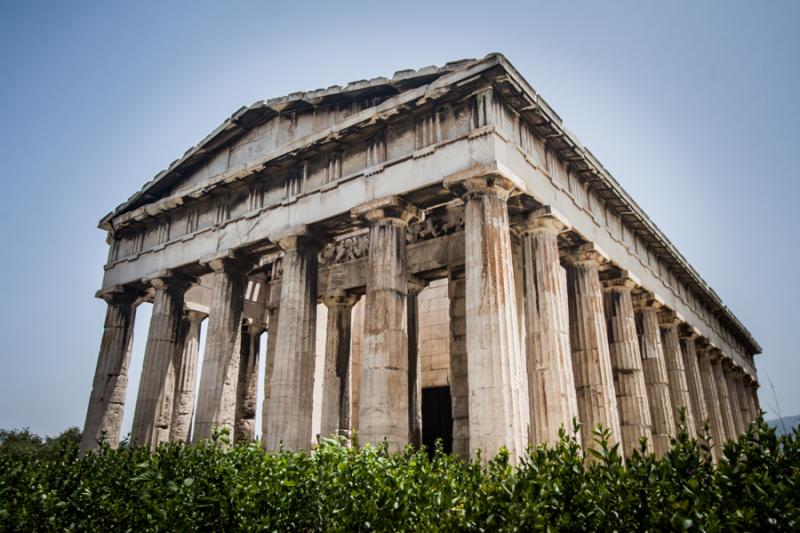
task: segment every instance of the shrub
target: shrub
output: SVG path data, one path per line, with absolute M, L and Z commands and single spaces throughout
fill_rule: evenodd
M 466 462 L 443 453 L 407 449 L 402 453 L 388 453 L 385 446 L 349 448 L 334 439 L 325 439 L 312 454 L 288 452 L 264 453 L 257 443 L 230 447 L 225 434 L 192 446 L 175 443 L 161 445 L 154 452 L 124 445 L 114 451 L 104 444 L 97 452 L 80 457 L 75 431 L 49 445 L 24 432 L 0 432 L 0 529 L 4 531 L 189 531 L 513 531 L 750 530 L 797 530 L 800 526 L 800 432 L 779 437 L 760 421 L 738 440 L 727 444 L 718 467 L 711 466 L 708 450 L 681 432 L 667 455 L 659 460 L 647 452 L 646 443 L 624 464 L 604 431 L 596 432 L 600 449 L 587 461 L 574 437 L 564 433 L 557 446 L 532 448 L 515 466 L 504 452 L 483 466 L 479 458 Z

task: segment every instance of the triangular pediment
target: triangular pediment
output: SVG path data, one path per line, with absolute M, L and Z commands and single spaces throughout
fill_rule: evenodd
M 416 70 L 400 70 L 390 78 L 382 77 L 351 82 L 345 86 L 333 86 L 326 89 L 293 93 L 282 97 L 259 101 L 238 110 L 195 146 L 188 149 L 182 157 L 172 162 L 168 168 L 160 172 L 136 193 L 100 221 L 100 227 L 106 227 L 111 219 L 142 206 L 159 200 L 202 183 L 210 178 L 249 164 L 298 141 L 335 128 L 337 124 L 403 93 L 419 89 L 449 74 L 464 70 L 479 63 L 488 64 L 500 54 L 492 54 L 481 60 L 462 60 L 448 63 L 441 67 L 431 66 Z

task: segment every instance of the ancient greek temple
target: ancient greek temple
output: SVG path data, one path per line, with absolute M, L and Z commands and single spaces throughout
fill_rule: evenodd
M 595 446 L 592 429 L 602 425 L 629 456 L 644 436 L 655 454 L 663 454 L 683 419 L 690 434 L 703 439 L 706 420 L 716 455 L 722 443 L 739 435 L 759 413 L 754 355 L 762 350 L 745 327 L 588 149 L 564 127 L 560 118 L 502 55 L 492 54 L 480 60 L 465 60 L 263 101 L 242 108 L 99 222 L 110 248 L 99 295 L 108 305 L 83 438 L 83 450 L 92 450 L 102 438 L 117 446 L 126 399 L 135 397 L 131 441 L 145 446 L 209 438 L 216 427 L 229 427 L 236 440 L 259 438 L 265 449 L 309 450 L 322 436 L 357 434 L 360 444 L 386 441 L 392 450 L 442 440 L 446 450 L 465 457 L 479 450 L 489 457 L 505 446 L 515 458 L 531 444 L 552 443 L 578 419 L 583 447 Z M 126 390 L 137 307 L 146 302 L 153 306 L 138 393 Z M 262 396 L 260 435 L 255 435 L 257 403 Z

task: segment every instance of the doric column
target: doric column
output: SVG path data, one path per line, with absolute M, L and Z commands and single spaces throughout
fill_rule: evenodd
M 319 242 L 306 228 L 302 227 L 272 239 L 284 250 L 280 300 L 280 318 L 277 329 L 274 364 L 270 386 L 266 435 L 263 444 L 267 450 L 276 450 L 283 446 L 291 450 L 310 450 L 312 436 L 312 419 L 315 355 L 316 319 Z
M 671 438 L 675 436 L 676 432 L 670 396 L 669 379 L 662 342 L 658 314 L 663 302 L 652 293 L 643 292 L 636 295 L 635 303 L 638 311 L 636 317 L 636 325 L 642 362 L 642 366 L 650 411 L 652 426 L 653 449 L 657 457 L 661 457 L 669 450 Z
M 159 444 L 169 440 L 175 384 L 175 362 L 182 347 L 184 334 L 183 319 L 184 295 L 191 283 L 190 279 L 175 273 L 167 271 L 160 273 L 158 277 L 146 280 L 155 290 L 152 312 L 132 428 L 131 440 L 137 444 L 153 448 Z
M 729 395 L 731 410 L 731 416 L 733 420 L 735 429 L 734 440 L 742 434 L 746 428 L 746 424 L 742 416 L 742 412 L 740 404 L 740 396 L 738 388 L 738 382 L 736 378 L 737 369 L 728 361 L 723 367 L 723 371 L 725 375 Z
M 422 398 L 421 365 L 418 348 L 419 336 L 419 329 L 418 296 L 427 283 L 417 278 L 412 278 L 408 283 L 407 310 L 408 324 L 407 328 L 408 334 L 408 367 L 409 371 L 408 382 L 409 424 L 409 442 L 417 449 L 422 443 L 422 409 L 421 402 Z
M 722 416 L 718 390 L 715 376 L 707 343 L 705 342 L 696 347 L 698 358 L 700 372 L 706 404 L 713 443 L 713 448 L 716 452 L 716 460 L 720 460 L 722 447 L 726 439 L 725 428 Z
M 385 438 L 391 450 L 401 450 L 409 441 L 407 300 L 408 282 L 406 244 L 406 232 L 409 221 L 424 216 L 421 212 L 398 197 L 390 197 L 369 202 L 352 210 L 352 216 L 366 221 L 369 225 L 369 262 L 367 278 L 365 318 L 359 405 L 359 435 L 362 442 L 377 444 Z
M 639 446 L 639 440 L 642 436 L 652 443 L 652 424 L 645 381 L 632 301 L 632 289 L 641 284 L 629 273 L 623 270 L 621 273 L 609 272 L 603 279 L 603 297 L 610 352 L 622 439 L 622 447 L 626 457 L 631 455 Z
M 255 322 L 248 322 L 242 325 L 242 335 L 239 368 L 236 392 L 236 402 L 234 432 L 234 442 L 249 442 L 255 439 L 255 422 L 257 402 L 258 373 L 260 354 L 260 337 L 264 329 L 263 325 Z
M 528 390 L 530 418 L 530 442 L 534 444 L 544 443 L 553 445 L 559 441 L 559 429 L 563 427 L 569 433 L 572 429 L 573 419 L 578 418 L 578 409 L 569 339 L 568 313 L 562 297 L 565 288 L 561 287 L 560 258 L 558 247 L 558 234 L 570 228 L 559 213 L 548 207 L 538 209 L 529 215 L 522 233 L 525 273 L 524 277 Z
M 469 429 L 469 387 L 466 327 L 466 305 L 465 301 L 466 291 L 464 273 L 463 269 L 451 269 L 448 273 L 448 289 L 450 328 L 449 343 L 449 353 L 450 357 L 449 376 L 451 399 L 451 411 L 453 422 L 452 434 L 453 438 L 452 450 L 455 455 L 466 459 L 470 458 Z
M 695 419 L 695 412 L 692 406 L 686 370 L 682 353 L 678 331 L 678 325 L 682 322 L 682 318 L 672 310 L 662 310 L 659 314 L 659 322 L 670 394 L 674 423 L 676 430 L 682 422 L 680 417 L 681 409 L 684 413 L 684 422 L 688 435 L 693 438 L 697 438 L 697 425 Z
M 743 415 L 743 419 L 745 423 L 745 429 L 748 429 L 751 423 L 756 419 L 757 415 L 755 408 L 751 401 L 749 394 L 750 386 L 750 378 L 748 374 L 743 371 L 742 372 L 738 380 L 739 384 L 740 404 L 742 407 Z
M 206 313 L 194 310 L 189 310 L 185 312 L 184 323 L 185 333 L 183 337 L 183 348 L 177 352 L 178 358 L 175 364 L 176 374 L 172 418 L 170 426 L 170 441 L 177 442 L 189 442 L 195 398 L 196 377 L 201 325 L 202 320 L 206 317 Z
M 280 283 L 274 280 L 277 275 L 273 274 L 273 280 L 269 285 L 270 292 L 267 301 L 267 344 L 264 365 L 265 365 L 264 380 L 264 398 L 262 404 L 262 431 L 261 440 L 263 446 L 267 440 L 267 433 L 269 413 L 269 406 L 271 394 L 271 382 L 274 371 L 275 351 L 279 319 L 280 297 Z M 273 264 L 273 271 L 276 271 L 275 264 Z
M 724 434 L 723 438 L 727 441 L 735 438 L 737 433 L 735 424 L 732 414 L 732 402 L 728 391 L 727 382 L 724 371 L 723 355 L 717 348 L 713 347 L 709 350 L 709 354 L 720 406 L 720 413 Z
M 80 448 L 82 452 L 95 449 L 101 439 L 105 439 L 111 447 L 117 448 L 127 389 L 127 374 L 132 345 L 136 308 L 140 294 L 128 288 L 118 286 L 108 290 L 97 293 L 107 304 L 107 308 L 102 338 Z
M 599 265 L 609 259 L 602 251 L 590 242 L 570 250 L 564 257 L 566 261 L 569 316 L 570 341 L 579 415 L 582 426 L 581 438 L 585 451 L 596 447 L 594 431 L 599 425 L 611 431 L 611 444 L 621 442 L 621 431 L 609 347 L 606 321 L 603 306 L 603 292 L 599 277 Z
M 327 306 L 326 343 L 322 390 L 322 410 L 320 436 L 325 437 L 336 435 L 350 436 L 350 349 L 352 309 L 358 298 L 341 290 L 337 290 L 322 297 L 323 303 Z
M 496 454 L 501 447 L 506 447 L 514 458 L 524 452 L 526 437 L 521 417 L 519 379 L 525 371 L 521 366 L 521 350 L 518 323 L 507 200 L 513 188 L 512 182 L 501 176 L 485 176 L 473 178 L 445 180 L 445 185 L 463 198 L 465 205 L 465 293 L 469 399 L 469 443 L 471 452 L 481 448 L 484 461 Z
M 745 394 L 751 414 L 751 421 L 754 421 L 760 418 L 762 414 L 759 403 L 757 393 L 759 386 L 757 381 L 750 376 L 745 388 Z
M 241 355 L 241 327 L 244 305 L 244 294 L 247 279 L 246 275 L 253 263 L 242 259 L 227 255 L 211 259 L 207 263 L 213 272 L 213 292 L 209 315 L 209 319 L 193 434 L 193 442 L 212 437 L 213 429 L 224 426 L 233 433 L 236 405 L 236 393 Z
M 709 414 L 704 391 L 704 387 L 700 371 L 698 356 L 695 343 L 699 333 L 695 328 L 685 326 L 680 329 L 681 348 L 684 365 L 686 372 L 687 382 L 695 424 L 695 432 L 698 438 L 702 440 L 705 435 L 704 425 L 709 419 Z M 716 448 L 712 451 L 716 453 Z

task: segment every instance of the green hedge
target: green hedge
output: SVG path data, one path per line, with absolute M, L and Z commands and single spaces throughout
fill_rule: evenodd
M 438 452 L 431 458 L 424 452 L 387 453 L 383 447 L 347 448 L 328 440 L 313 453 L 264 453 L 257 445 L 229 447 L 226 434 L 195 446 L 164 444 L 152 453 L 142 448 L 103 449 L 79 458 L 76 437 L 58 440 L 40 448 L 0 445 L 0 528 L 4 531 L 60 530 L 65 531 L 461 531 L 600 530 L 607 531 L 680 530 L 800 530 L 800 432 L 779 437 L 763 423 L 758 423 L 735 443 L 728 444 L 718 468 L 711 468 L 707 450 L 682 434 L 662 460 L 638 452 L 624 466 L 615 451 L 604 444 L 595 461 L 585 461 L 577 442 L 566 435 L 557 447 L 532 449 L 516 468 L 502 455 L 482 467 L 479 460 L 466 462 Z

